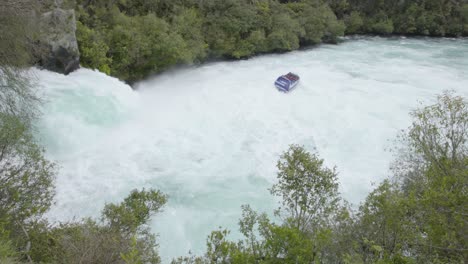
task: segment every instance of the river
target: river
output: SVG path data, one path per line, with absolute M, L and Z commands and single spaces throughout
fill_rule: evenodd
M 357 206 L 375 185 L 390 175 L 389 166 L 393 158 L 389 150 L 400 130 L 410 126 L 409 112 L 421 103 L 429 104 L 444 90 L 455 90 L 458 94 L 468 97 L 468 39 L 423 39 L 366 37 L 348 39 L 338 45 L 322 45 L 311 49 L 276 55 L 267 55 L 241 61 L 209 63 L 196 67 L 174 70 L 138 83 L 135 90 L 121 82 L 96 71 L 81 69 L 67 76 L 35 69 L 45 100 L 42 117 L 37 124 L 38 138 L 44 146 L 48 157 L 59 164 L 56 203 L 47 216 L 52 220 L 64 221 L 88 216 L 97 217 L 106 202 L 119 202 L 134 188 L 157 188 L 168 194 L 169 201 L 163 212 L 152 218 L 151 229 L 159 235 L 160 251 L 164 262 L 188 252 L 203 253 L 207 234 L 220 226 L 231 229 L 233 239 L 239 238 L 237 225 L 241 204 L 250 204 L 256 210 L 270 212 L 277 206 L 268 189 L 276 180 L 276 161 L 289 144 L 301 144 L 311 151 L 317 151 L 329 167 L 337 166 L 342 197 Z M 272 84 L 276 77 L 291 70 L 301 76 L 300 85 L 290 94 L 279 93 Z

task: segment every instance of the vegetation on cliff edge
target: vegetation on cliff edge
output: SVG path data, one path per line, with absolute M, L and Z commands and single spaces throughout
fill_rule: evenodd
M 324 42 L 335 43 L 342 34 L 397 34 L 431 36 L 468 36 L 468 2 L 460 0 L 456 1 L 429 0 L 407 1 L 382 0 L 378 1 L 356 0 L 187 0 L 142 0 L 128 1 L 76 0 L 76 7 L 78 22 L 77 36 L 81 55 L 81 63 L 83 67 L 95 68 L 111 75 L 130 82 L 140 80 L 152 74 L 160 72 L 176 65 L 200 63 L 207 60 L 220 58 L 229 59 L 247 58 L 257 54 L 296 50 L 300 47 Z

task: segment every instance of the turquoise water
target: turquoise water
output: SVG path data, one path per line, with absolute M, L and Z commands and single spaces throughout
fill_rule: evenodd
M 322 45 L 312 49 L 279 55 L 267 55 L 243 61 L 214 63 L 188 69 L 172 71 L 139 83 L 136 91 L 115 79 L 95 71 L 83 69 L 66 76 L 44 71 L 36 71 L 47 102 L 43 109 L 44 115 L 38 124 L 38 136 L 44 144 L 49 157 L 60 164 L 57 186 L 56 204 L 47 216 L 54 220 L 66 220 L 88 216 L 98 216 L 105 202 L 118 202 L 134 188 L 151 187 L 161 189 L 171 197 L 163 213 L 154 217 L 151 223 L 154 232 L 159 233 L 160 251 L 166 263 L 174 256 L 186 255 L 189 250 L 196 253 L 203 252 L 206 238 L 210 231 L 222 226 L 231 229 L 233 238 L 238 237 L 237 224 L 242 204 L 251 204 L 254 209 L 270 212 L 277 206 L 267 189 L 275 182 L 276 160 L 289 144 L 304 144 L 310 151 L 316 150 L 329 166 L 337 166 L 341 191 L 344 197 L 355 205 L 362 201 L 375 184 L 388 176 L 392 154 L 386 150 L 399 131 L 410 125 L 408 112 L 421 102 L 430 103 L 444 90 L 453 90 L 468 97 L 468 39 L 351 38 L 339 45 Z M 298 73 L 302 81 L 291 94 L 281 94 L 272 86 L 276 76 L 291 71 Z

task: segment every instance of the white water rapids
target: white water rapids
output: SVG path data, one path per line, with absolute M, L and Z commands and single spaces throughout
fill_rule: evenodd
M 289 144 L 303 144 L 310 150 L 316 149 L 328 166 L 336 165 L 339 172 L 340 189 L 344 198 L 357 205 L 377 183 L 388 176 L 392 154 L 386 151 L 399 131 L 410 125 L 409 111 L 418 106 L 418 101 L 429 103 L 444 90 L 454 90 L 460 95 L 468 97 L 468 39 L 404 39 L 363 38 L 350 40 L 338 45 L 323 45 L 309 50 L 277 55 L 262 56 L 243 61 L 211 63 L 189 69 L 172 71 L 139 83 L 137 92 L 117 80 L 95 71 L 83 69 L 66 76 L 44 71 L 36 71 L 46 99 L 42 118 L 38 124 L 38 136 L 46 150 L 48 157 L 57 162 L 60 168 L 56 183 L 57 188 L 56 203 L 48 215 L 49 219 L 62 221 L 89 216 L 97 217 L 106 202 L 120 202 L 133 188 L 158 188 L 171 197 L 163 212 L 152 219 L 152 230 L 159 234 L 160 252 L 165 262 L 176 256 L 185 255 L 190 249 L 197 254 L 203 252 L 207 235 L 220 226 L 229 228 L 236 239 L 241 205 L 250 203 L 255 210 L 270 212 L 277 206 L 267 190 L 276 180 L 276 162 L 281 152 L 287 149 Z M 276 77 L 291 70 L 301 76 L 300 84 L 289 94 L 279 93 L 272 84 Z

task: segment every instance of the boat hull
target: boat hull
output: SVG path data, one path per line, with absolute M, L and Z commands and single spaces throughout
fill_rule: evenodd
M 278 84 L 275 84 L 276 88 L 281 92 L 282 92 L 286 93 L 291 91 L 297 86 L 298 82 L 298 81 L 293 83 L 288 87 L 284 87 Z
M 289 73 L 289 74 L 281 76 L 275 81 L 275 85 L 278 90 L 285 93 L 292 91 L 297 85 L 299 81 L 299 76 L 295 74 Z

